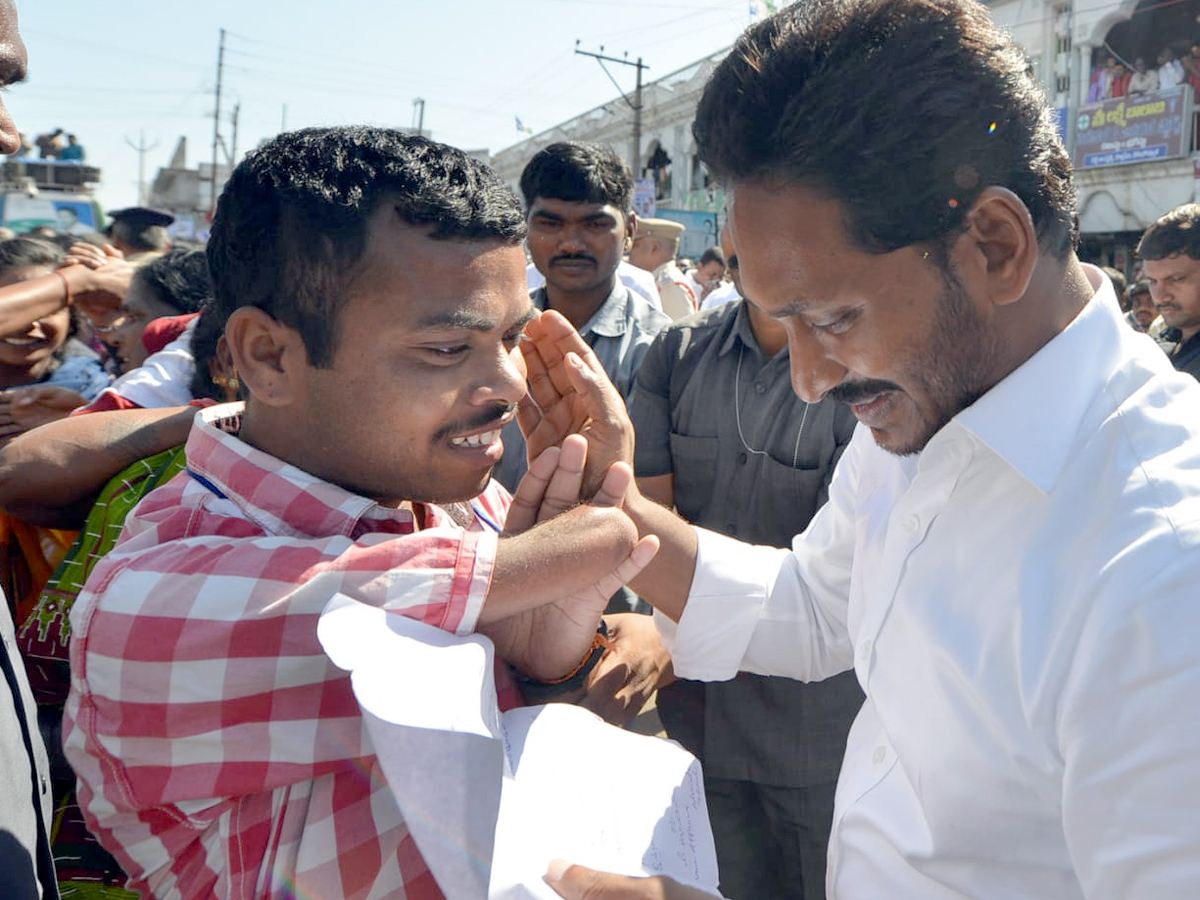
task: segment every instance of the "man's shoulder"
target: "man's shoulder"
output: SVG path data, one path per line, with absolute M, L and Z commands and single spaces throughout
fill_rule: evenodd
M 737 306 L 732 304 L 697 312 L 672 322 L 662 329 L 656 337 L 652 353 L 669 358 L 673 367 L 685 366 L 693 368 L 710 357 L 723 346 L 736 326 Z
M 672 320 L 660 309 L 654 306 L 643 296 L 619 281 L 614 291 L 614 299 L 625 312 L 625 317 L 630 326 L 637 331 L 651 338 L 671 324 Z

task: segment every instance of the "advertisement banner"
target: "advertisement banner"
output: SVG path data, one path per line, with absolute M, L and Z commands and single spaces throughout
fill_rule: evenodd
M 1074 164 L 1077 170 L 1179 157 L 1189 154 L 1191 139 L 1192 88 L 1185 85 L 1162 91 L 1113 99 L 1081 107 L 1077 122 L 1074 155 Z
M 656 201 L 655 182 L 652 177 L 643 177 L 635 179 L 635 189 L 633 201 L 634 211 L 638 217 L 652 218 L 656 215 L 657 207 Z

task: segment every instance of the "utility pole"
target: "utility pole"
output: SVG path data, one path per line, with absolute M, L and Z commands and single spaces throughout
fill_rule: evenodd
M 145 187 L 144 166 L 145 154 L 158 146 L 158 140 L 148 146 L 145 142 L 144 131 L 139 131 L 139 144 L 135 144 L 127 136 L 124 141 L 139 154 L 138 173 L 138 206 L 145 206 L 147 201 Z
M 231 118 L 232 130 L 231 151 L 229 157 L 229 165 L 231 169 L 236 164 L 237 158 L 238 129 L 240 106 L 240 100 L 234 107 Z
M 425 102 L 423 98 L 418 97 L 413 100 L 414 113 L 416 133 L 423 136 L 423 121 Z
M 282 106 L 281 117 L 281 132 L 286 132 L 287 128 L 287 104 L 283 102 Z
M 215 211 L 218 163 L 217 158 L 217 153 L 220 142 L 220 112 L 223 70 L 223 58 L 225 46 L 225 29 L 221 28 L 217 67 L 217 74 L 212 151 L 212 177 L 210 189 L 210 215 Z
M 617 58 L 603 55 L 604 47 L 600 47 L 600 54 L 579 49 L 580 40 L 576 39 L 575 53 L 595 58 L 634 113 L 633 138 L 633 146 L 630 163 L 635 179 L 640 176 L 640 149 L 642 133 L 643 87 L 642 72 L 650 67 L 644 64 L 640 56 L 636 62 L 629 61 L 627 51 L 624 58 Z M 631 101 L 604 65 L 605 61 L 636 67 L 636 79 L 635 98 Z

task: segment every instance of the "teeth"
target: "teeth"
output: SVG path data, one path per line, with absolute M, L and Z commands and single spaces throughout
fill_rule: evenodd
M 14 346 L 21 347 L 34 345 L 42 343 L 44 339 L 36 338 L 17 338 L 9 337 L 2 339 L 4 343 Z
M 467 447 L 481 447 L 490 445 L 500 438 L 500 430 L 495 430 L 488 432 L 482 433 L 465 437 L 451 439 L 450 443 L 454 446 Z

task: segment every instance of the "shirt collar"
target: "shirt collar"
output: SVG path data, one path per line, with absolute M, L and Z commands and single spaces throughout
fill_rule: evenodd
M 602 337 L 621 337 L 628 329 L 628 306 L 629 290 L 619 279 L 614 277 L 614 287 L 598 310 L 578 331 L 585 338 L 593 332 Z M 531 300 L 539 310 L 546 310 L 548 300 L 544 286 L 531 293 Z
M 209 407 L 200 411 L 186 445 L 188 468 L 196 479 L 238 506 L 244 514 L 270 534 L 315 537 L 344 535 L 354 539 L 369 530 L 408 534 L 417 528 L 411 511 L 389 508 L 321 479 L 252 446 L 237 437 L 245 404 L 239 402 Z M 432 515 L 437 521 L 444 517 L 439 512 Z M 437 524 L 427 517 L 426 525 Z
M 726 335 L 720 346 L 719 355 L 725 356 L 744 347 L 761 357 L 762 352 L 753 332 L 744 300 L 739 299 L 729 302 L 729 307 L 736 310 L 732 317 L 732 325 L 726 325 Z M 781 354 L 786 359 L 788 349 L 786 345 Z
M 960 412 L 953 421 L 984 443 L 1042 492 L 1050 492 L 1067 463 L 1085 413 L 1122 356 L 1122 337 L 1135 335 L 1122 320 L 1114 289 L 1100 269 L 1083 263 L 1084 270 L 1094 290 L 1093 297 L 1066 328 L 967 409 Z

